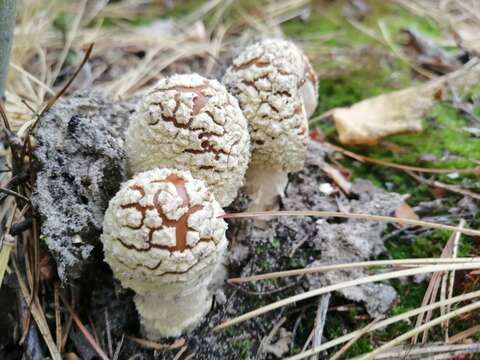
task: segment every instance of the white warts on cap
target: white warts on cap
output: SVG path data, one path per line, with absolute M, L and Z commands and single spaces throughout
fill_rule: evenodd
M 227 226 L 223 219 L 218 218 L 224 212 L 202 180 L 194 179 L 189 172 L 169 169 L 155 169 L 138 174 L 131 180 L 126 182 L 110 203 L 105 215 L 102 239 L 106 261 L 111 267 L 116 278 L 126 287 L 133 289 L 136 293 L 135 301 L 141 320 L 143 331 L 148 338 L 155 339 L 166 336 L 176 336 L 195 327 L 209 310 L 213 296 L 208 288 L 212 278 L 219 269 L 227 246 L 225 234 Z
M 136 173 L 158 167 L 170 167 L 190 171 L 194 177 L 205 181 L 222 207 L 229 205 L 236 196 L 239 188 L 242 184 L 249 161 L 250 147 L 250 138 L 247 122 L 235 98 L 227 92 L 224 86 L 217 81 L 204 78 L 196 74 L 182 74 L 162 79 L 145 95 L 131 122 L 126 134 L 126 147 L 130 171 Z

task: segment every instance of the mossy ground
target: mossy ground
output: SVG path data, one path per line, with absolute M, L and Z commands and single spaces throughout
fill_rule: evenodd
M 394 51 L 401 51 L 398 34 L 402 28 L 413 29 L 433 40 L 441 37 L 441 29 L 432 20 L 411 14 L 403 8 L 391 2 L 367 2 L 370 10 L 361 22 L 362 30 L 344 14 L 346 1 L 319 1 L 313 3 L 311 16 L 305 21 L 297 18 L 282 24 L 286 36 L 306 45 L 306 50 L 320 76 L 319 106 L 314 117 L 336 107 L 349 106 L 363 99 L 417 84 L 424 80 L 414 73 L 407 59 L 397 56 Z M 473 167 L 480 158 L 480 141 L 461 128 L 469 126 L 469 119 L 449 102 L 439 102 L 423 120 L 424 131 L 417 134 L 400 135 L 389 138 L 388 143 L 396 146 L 380 146 L 348 147 L 353 151 L 373 158 L 402 164 L 436 168 L 462 168 Z M 345 158 L 340 161 L 352 171 L 353 177 L 366 179 L 387 190 L 410 195 L 406 202 L 413 206 L 423 201 L 433 200 L 434 196 L 428 186 L 420 184 L 401 171 L 379 166 L 362 163 Z M 386 244 L 391 257 L 397 259 L 417 257 L 438 257 L 451 234 L 444 231 L 434 231 L 407 239 L 393 237 Z M 349 311 L 330 311 L 327 319 L 325 335 L 329 340 L 371 322 L 359 306 L 350 304 Z M 396 315 L 415 308 L 421 304 L 426 288 L 426 283 L 392 281 L 399 294 L 399 299 L 389 315 Z M 412 325 L 403 322 L 360 339 L 351 347 L 346 356 L 350 357 L 364 353 L 410 329 Z M 453 179 L 444 175 L 434 177 L 439 181 L 474 189 L 480 187 L 478 176 L 462 175 Z M 238 338 L 232 344 L 238 351 L 239 358 L 249 358 L 254 342 L 238 333 Z M 473 239 L 463 236 L 458 255 L 469 256 L 480 255 Z M 240 1 L 225 15 L 235 17 L 242 12 L 255 11 L 251 1 Z M 326 122 L 315 122 L 314 127 L 320 128 L 331 142 L 338 142 L 333 124 Z M 187 1 L 170 11 L 167 15 L 185 15 L 198 5 L 198 1 Z M 446 193 L 442 196 L 446 205 L 452 207 L 462 198 L 458 195 Z M 343 53 L 353 52 L 356 48 L 360 57 L 340 61 L 334 54 L 339 51 Z M 464 96 L 466 101 L 480 98 L 480 86 Z M 469 326 L 465 322 L 455 321 L 451 324 L 452 333 Z M 310 324 L 302 324 L 298 330 L 307 336 L 313 325 L 313 317 Z M 480 216 L 469 220 L 472 228 L 480 224 Z M 425 162 L 419 160 L 423 154 L 437 160 Z M 431 333 L 434 339 L 441 340 L 439 329 Z M 428 216 L 443 215 L 442 210 L 434 214 L 421 214 Z M 305 264 L 291 264 L 294 269 Z M 273 239 L 270 246 L 275 247 L 277 243 Z M 480 107 L 474 112 L 480 116 Z M 265 263 L 265 272 L 270 266 Z M 293 350 L 302 350 L 296 346 Z M 312 304 L 311 311 L 316 311 Z
M 306 50 L 320 76 L 319 103 L 316 116 L 335 107 L 351 105 L 363 99 L 416 84 L 422 81 L 413 71 L 406 60 L 394 54 L 399 48 L 399 31 L 403 28 L 415 29 L 425 36 L 435 39 L 441 35 L 441 31 L 435 23 L 428 19 L 413 15 L 401 7 L 391 2 L 370 1 L 368 13 L 361 23 L 364 28 L 372 31 L 373 35 L 361 30 L 343 14 L 347 1 L 318 1 L 313 3 L 311 16 L 305 21 L 298 19 L 290 20 L 282 26 L 287 36 L 307 45 Z M 469 119 L 449 103 L 445 102 L 436 105 L 423 121 L 425 130 L 418 134 L 400 135 L 389 138 L 388 143 L 396 145 L 396 150 L 392 152 L 392 146 L 350 147 L 352 151 L 378 159 L 403 164 L 437 168 L 463 168 L 475 166 L 475 161 L 480 159 L 480 141 L 461 129 L 469 125 Z M 342 163 L 353 172 L 353 177 L 367 179 L 387 190 L 411 195 L 406 202 L 415 207 L 419 202 L 435 199 L 427 186 L 419 184 L 402 171 L 343 159 Z M 391 258 L 429 257 L 439 256 L 450 234 L 443 231 L 436 231 L 406 239 L 393 236 L 387 245 Z M 356 305 L 350 303 L 347 311 L 330 311 L 327 320 L 325 336 L 330 339 L 368 324 L 371 320 L 365 317 L 365 311 Z M 425 283 L 417 284 L 394 281 L 393 284 L 401 296 L 389 315 L 396 315 L 420 306 L 426 288 Z M 365 336 L 355 343 L 347 353 L 348 357 L 364 353 L 410 329 L 411 325 L 404 322 L 392 326 L 371 336 Z M 254 342 L 233 329 L 228 336 L 234 339 L 230 345 L 238 351 L 238 358 L 249 358 Z M 173 8 L 165 10 L 165 17 L 187 15 L 203 3 L 195 0 L 181 1 Z M 462 175 L 454 179 L 447 176 L 435 176 L 439 181 L 471 188 L 480 187 L 479 179 L 470 175 Z M 237 2 L 225 16 L 233 18 L 246 11 L 255 11 L 258 2 L 248 0 Z M 473 239 L 463 237 L 459 255 L 469 256 L 480 255 Z M 316 122 L 314 127 L 319 127 L 332 143 L 337 141 L 333 124 L 326 122 Z M 445 204 L 453 207 L 460 200 L 461 196 L 445 193 Z M 344 54 L 358 50 L 359 58 L 352 57 L 342 61 L 335 55 L 339 50 Z M 313 316 L 309 324 L 302 323 L 298 331 L 308 337 L 314 322 Z M 56 25 L 63 29 L 67 28 L 69 18 L 67 14 L 57 19 Z M 453 331 L 469 327 L 467 322 L 454 321 L 451 326 Z M 136 25 L 146 24 L 154 20 L 149 17 L 127 21 Z M 477 100 L 480 96 L 480 86 L 464 96 Z M 421 155 L 434 155 L 436 161 L 418 162 Z M 474 227 L 480 225 L 480 215 L 470 220 L 470 226 Z M 273 239 L 269 245 L 275 248 L 279 244 Z M 300 267 L 306 264 L 292 264 L 291 268 Z M 269 264 L 265 263 L 265 271 L 269 271 Z M 480 107 L 474 112 L 480 116 Z M 107 18 L 103 25 L 110 25 Z M 294 349 L 299 352 L 300 348 L 296 345 Z M 440 334 L 433 332 L 433 337 Z M 311 310 L 316 311 L 312 304 Z
M 317 71 L 325 76 L 320 77 L 319 104 L 317 115 L 336 107 L 348 106 L 366 98 L 416 84 L 420 81 L 406 61 L 393 55 L 391 46 L 381 41 L 385 39 L 378 27 L 383 26 L 384 33 L 395 47 L 399 47 L 397 37 L 402 28 L 414 29 L 433 40 L 440 36 L 441 31 L 434 22 L 411 14 L 404 9 L 392 3 L 368 2 L 370 10 L 362 22 L 363 26 L 372 30 L 376 36 L 367 35 L 356 28 L 342 13 L 346 2 L 321 2 L 313 8 L 309 21 L 293 20 L 284 25 L 284 29 L 287 35 L 299 40 L 306 39 L 315 43 L 307 49 L 323 48 L 323 53 L 328 53 L 324 48 L 340 49 L 360 47 L 383 49 L 387 55 L 385 59 L 373 59 L 374 66 L 359 68 L 338 68 L 334 58 L 330 60 L 320 59 L 310 50 Z M 480 141 L 462 129 L 470 124 L 470 120 L 450 103 L 444 102 L 436 105 L 424 119 L 424 131 L 417 134 L 400 135 L 389 138 L 387 143 L 396 145 L 393 152 L 391 146 L 348 147 L 352 151 L 374 158 L 402 164 L 436 168 L 473 168 L 480 157 Z M 423 201 L 434 200 L 433 194 L 427 186 L 420 184 L 401 171 L 345 159 L 341 162 L 353 172 L 353 177 L 367 179 L 387 190 L 411 195 L 407 201 L 412 207 Z M 435 231 L 424 235 L 416 236 L 410 239 L 395 237 L 389 240 L 387 245 L 391 258 L 432 257 L 439 256 L 450 234 L 443 231 Z M 391 311 L 391 316 L 416 308 L 421 304 L 426 288 L 425 284 L 402 283 L 397 281 L 392 283 L 400 295 L 398 302 Z M 369 337 L 364 337 L 351 348 L 348 355 L 353 356 L 371 350 L 380 342 L 389 340 L 411 328 L 407 323 L 400 323 Z M 340 334 L 353 323 L 352 329 L 369 323 L 369 319 L 358 321 L 358 315 L 351 311 L 342 313 L 332 311 L 327 319 L 326 336 L 330 339 Z M 480 187 L 479 178 L 472 175 L 462 175 L 453 179 L 445 175 L 435 176 L 438 181 L 474 189 Z M 474 239 L 463 236 L 459 254 L 465 256 L 479 255 Z M 331 142 L 337 141 L 334 125 L 327 122 L 316 122 L 314 126 L 320 128 Z M 453 207 L 462 197 L 455 194 L 443 194 L 446 205 Z M 463 96 L 467 102 L 480 96 L 480 87 Z M 433 155 L 434 161 L 422 162 L 418 159 L 423 155 Z M 466 326 L 460 322 L 454 322 L 451 326 L 453 332 Z M 480 218 L 477 214 L 476 219 L 470 219 L 470 226 L 478 226 Z M 480 114 L 480 107 L 474 110 Z M 429 216 L 441 214 L 424 214 Z

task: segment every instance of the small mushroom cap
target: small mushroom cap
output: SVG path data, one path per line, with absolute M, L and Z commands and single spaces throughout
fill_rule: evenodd
M 313 112 L 310 108 L 316 106 L 317 90 L 317 80 L 310 64 L 302 52 L 291 42 L 280 39 L 267 39 L 248 46 L 233 62 L 224 76 L 223 82 L 227 88 L 239 101 L 241 107 L 251 127 L 252 155 L 251 161 L 253 166 L 267 166 L 287 171 L 297 171 L 303 167 L 308 139 L 308 119 L 303 96 L 308 96 L 309 106 L 309 113 Z M 314 106 L 311 103 L 314 96 Z
M 138 174 L 124 184 L 120 190 L 110 202 L 105 215 L 102 239 L 106 260 L 123 286 L 132 288 L 139 294 L 150 292 L 158 285 L 179 282 L 191 282 L 204 275 L 202 272 L 211 271 L 218 264 L 227 244 L 225 233 L 227 226 L 224 220 L 218 217 L 224 212 L 207 188 L 203 181 L 194 179 L 189 172 L 169 169 L 155 169 Z
M 134 174 L 157 167 L 173 167 L 178 169 L 191 171 L 194 177 L 205 181 L 221 205 L 228 206 L 236 196 L 238 189 L 242 185 L 250 154 L 250 136 L 248 130 L 248 124 L 235 98 L 228 93 L 224 86 L 215 80 L 209 80 L 196 74 L 184 74 L 162 79 L 156 85 L 144 98 L 127 130 L 126 146 L 130 169 Z

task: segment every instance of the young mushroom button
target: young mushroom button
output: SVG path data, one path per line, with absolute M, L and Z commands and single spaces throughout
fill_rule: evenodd
M 144 334 L 151 339 L 169 336 L 177 336 L 194 328 L 211 308 L 212 294 L 208 287 L 214 276 L 220 272 L 220 268 L 227 244 L 225 233 L 227 226 L 224 220 L 217 218 L 224 212 L 202 181 L 194 179 L 188 171 L 164 169 L 155 169 L 138 174 L 125 184 L 111 201 L 105 215 L 102 239 L 106 261 L 112 269 L 115 276 L 124 287 L 131 288 L 136 292 L 135 303 L 140 316 Z
M 217 200 L 223 207 L 229 205 L 235 197 L 239 188 L 242 184 L 249 161 L 250 147 L 250 139 L 247 122 L 235 98 L 226 91 L 225 87 L 215 80 L 209 80 L 196 74 L 184 74 L 162 79 L 155 86 L 143 99 L 131 122 L 126 134 L 126 147 L 130 170 L 135 173 L 158 167 L 171 167 L 190 171 L 194 177 L 204 180 L 213 192 Z
M 233 62 L 224 75 L 223 82 L 227 88 L 239 101 L 240 106 L 250 124 L 252 147 L 251 161 L 247 174 L 247 191 L 254 201 L 250 210 L 266 210 L 276 208 L 278 195 L 282 194 L 287 183 L 287 173 L 302 169 L 305 161 L 308 138 L 308 118 L 314 111 L 317 104 L 317 78 L 306 56 L 291 42 L 280 39 L 267 39 L 248 46 Z

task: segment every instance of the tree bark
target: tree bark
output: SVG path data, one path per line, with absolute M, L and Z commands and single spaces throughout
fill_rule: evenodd
M 12 41 L 16 20 L 16 0 L 0 0 L 0 100 L 3 100 L 5 95 L 5 86 L 8 72 L 10 55 Z

